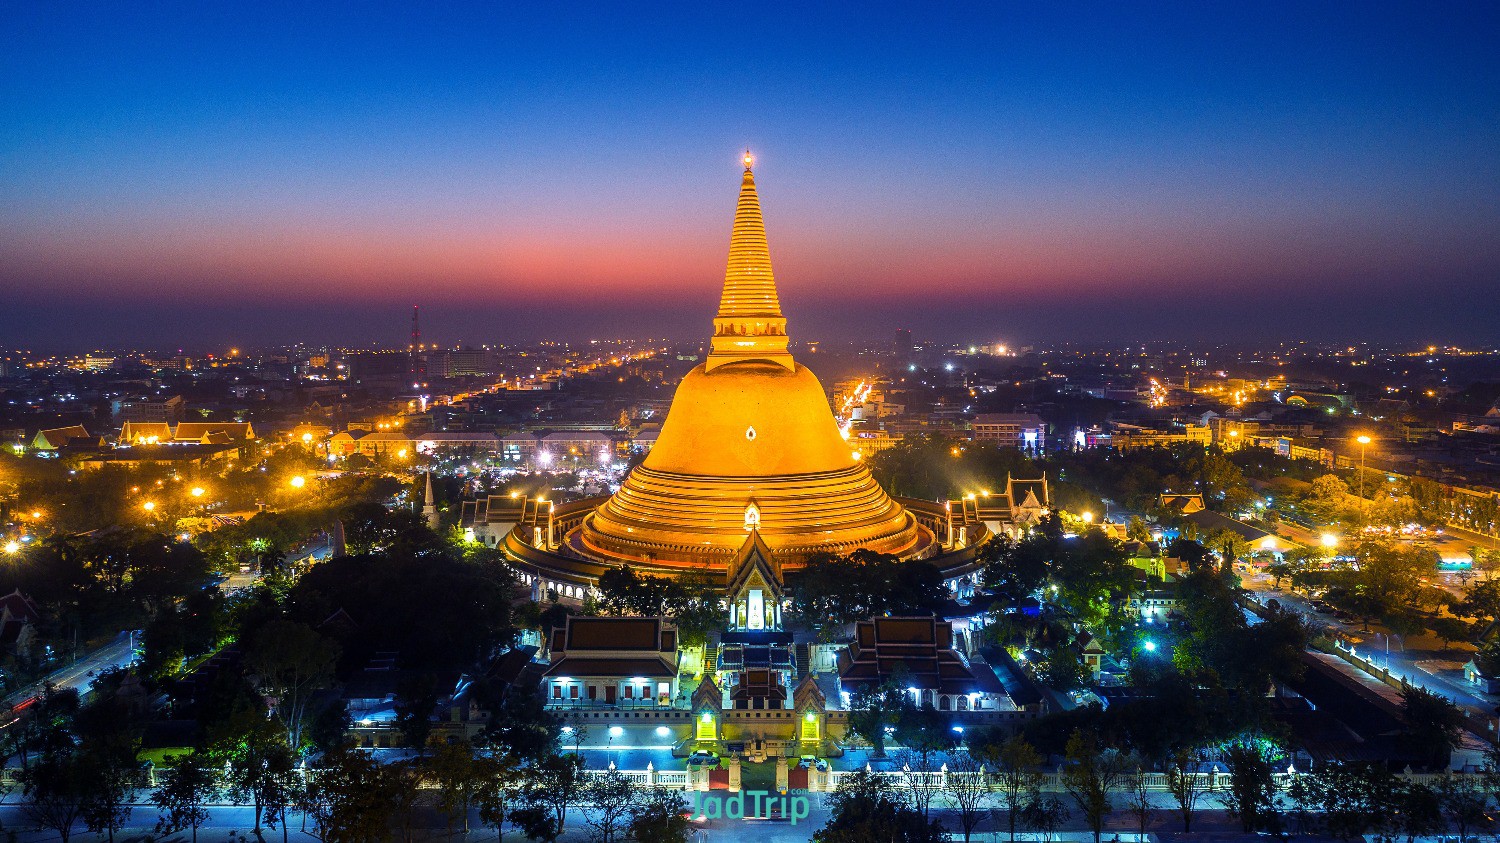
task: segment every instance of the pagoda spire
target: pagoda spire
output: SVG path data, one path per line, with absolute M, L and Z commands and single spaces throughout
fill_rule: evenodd
M 722 365 L 738 362 L 772 362 L 794 371 L 795 363 L 787 350 L 786 320 L 781 311 L 773 274 L 763 219 L 753 174 L 753 157 L 747 149 L 743 161 L 745 166 L 731 236 L 731 241 L 719 310 L 714 322 L 712 349 L 704 368 L 710 371 Z
M 439 516 L 435 504 L 431 471 L 426 474 L 426 484 L 424 502 L 422 513 L 424 519 L 430 528 L 436 530 L 439 525 Z

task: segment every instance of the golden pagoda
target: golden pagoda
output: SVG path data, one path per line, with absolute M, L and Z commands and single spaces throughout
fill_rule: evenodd
M 634 561 L 682 568 L 725 568 L 753 531 L 787 568 L 795 568 L 816 551 L 843 553 L 862 548 L 909 557 L 925 551 L 934 541 L 929 531 L 884 492 L 843 437 L 819 380 L 789 354 L 785 320 L 779 303 L 752 168 L 753 160 L 747 151 L 721 298 L 708 357 L 682 379 L 653 449 L 611 498 L 586 517 L 567 542 L 575 552 L 604 561 Z

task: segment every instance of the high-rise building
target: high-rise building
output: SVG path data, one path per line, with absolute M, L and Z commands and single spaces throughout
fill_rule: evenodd
M 908 329 L 902 328 L 896 330 L 893 346 L 893 354 L 899 360 L 908 360 L 911 358 L 914 348 L 912 337 L 912 332 Z

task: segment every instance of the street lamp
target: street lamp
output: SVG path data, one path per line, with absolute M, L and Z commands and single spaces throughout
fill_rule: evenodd
M 1366 446 L 1371 443 L 1371 438 L 1367 435 L 1359 435 L 1355 440 L 1360 446 L 1359 480 L 1358 487 L 1362 510 L 1362 521 L 1367 522 L 1368 505 L 1364 495 L 1365 467 Z
M 142 504 L 142 508 L 148 513 L 152 512 L 155 508 L 154 502 L 148 500 Z
M 195 498 L 204 496 L 206 490 L 204 488 L 195 486 L 190 491 L 190 495 Z
M 298 475 L 291 478 L 289 482 L 294 489 L 300 489 L 304 487 L 306 482 L 305 477 Z
M 1082 513 L 1082 519 L 1085 524 L 1090 524 L 1093 522 L 1094 516 L 1091 511 L 1086 511 Z
M 21 547 L 19 543 L 14 540 L 9 540 L 3 547 L 6 554 L 14 554 L 18 552 Z
M 1323 533 L 1321 536 L 1321 544 L 1325 549 L 1332 550 L 1338 546 L 1339 542 L 1338 536 L 1332 533 Z

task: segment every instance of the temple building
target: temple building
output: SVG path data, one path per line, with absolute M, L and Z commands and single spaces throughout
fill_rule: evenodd
M 984 507 L 974 500 L 930 501 L 894 498 L 881 488 L 839 424 L 819 378 L 790 354 L 787 324 L 775 282 L 751 157 L 746 156 L 732 229 L 727 264 L 708 355 L 683 378 L 645 456 L 613 495 L 565 502 L 490 499 L 464 502 L 459 525 L 473 540 L 501 550 L 534 591 L 581 599 L 610 567 L 629 563 L 637 571 L 658 576 L 709 573 L 729 590 L 727 627 L 746 634 L 780 630 L 784 585 L 817 553 L 845 554 L 860 549 L 931 562 L 946 574 L 958 597 L 977 572 L 972 550 L 998 529 L 1015 532 L 1046 506 L 1044 486 L 1030 499 L 1024 492 Z M 542 464 L 551 444 L 528 435 L 505 437 L 500 446 L 507 463 Z M 602 440 L 578 447 L 578 458 L 600 461 L 615 457 Z
M 999 678 L 987 664 L 972 661 L 955 646 L 952 624 L 932 617 L 883 617 L 858 623 L 855 639 L 840 657 L 839 678 L 841 693 L 849 697 L 895 682 L 911 695 L 915 705 L 930 705 L 940 711 L 1015 710 L 1015 706 Z
M 543 678 L 547 706 L 553 708 L 593 707 L 636 708 L 670 707 L 676 696 L 679 652 L 676 628 L 660 618 L 603 618 L 570 616 L 564 627 L 553 631 L 550 643 L 550 663 Z
M 788 352 L 787 321 L 781 310 L 750 158 L 746 156 L 725 277 L 709 355 L 681 381 L 655 444 L 619 490 L 568 536 L 568 547 L 584 556 L 603 560 L 697 568 L 706 564 L 722 570 L 741 548 L 751 528 L 786 567 L 794 568 L 818 551 L 845 552 L 860 548 L 906 556 L 920 555 L 932 546 L 933 536 L 881 488 L 840 431 L 820 381 Z

